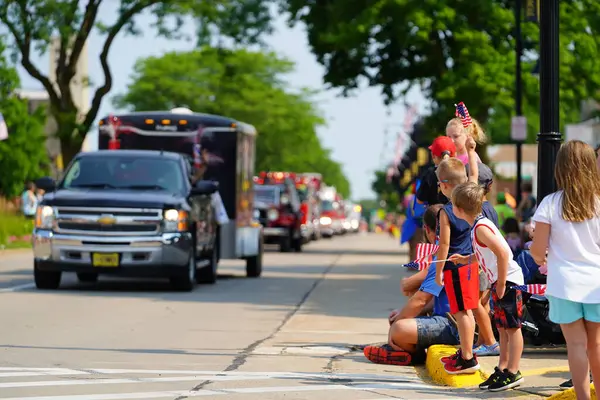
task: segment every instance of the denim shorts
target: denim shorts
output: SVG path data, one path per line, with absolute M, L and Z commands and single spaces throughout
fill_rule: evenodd
M 549 319 L 556 324 L 568 324 L 581 319 L 591 322 L 600 323 L 600 304 L 589 303 L 581 303 L 546 295 L 549 302 Z
M 424 317 L 416 317 L 417 331 L 417 346 L 421 348 L 427 348 L 432 345 L 440 344 L 451 345 L 455 345 L 459 344 L 459 338 L 457 329 L 446 316 L 441 316 Z

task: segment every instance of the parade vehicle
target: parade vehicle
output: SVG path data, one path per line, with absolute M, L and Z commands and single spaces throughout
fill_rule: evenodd
M 261 172 L 258 177 L 254 177 L 255 217 L 263 227 L 263 235 L 265 243 L 272 244 L 279 244 L 280 252 L 288 252 L 292 250 L 300 252 L 305 241 L 306 232 L 302 230 L 302 215 L 300 199 L 296 187 L 294 174 L 279 172 Z
M 320 221 L 321 233 L 323 237 L 328 238 L 341 234 L 343 230 L 342 219 L 340 212 L 340 203 L 337 201 L 338 197 L 335 187 L 327 186 L 323 185 L 319 193 L 319 196 L 321 200 L 320 208 L 321 214 Z
M 349 202 L 345 205 L 348 224 L 349 226 L 348 231 L 355 233 L 359 231 L 359 227 L 360 225 L 362 208 L 360 205 Z
M 193 217 L 188 217 L 188 231 L 181 237 L 193 236 L 195 257 L 200 261 L 208 259 L 207 265 L 199 264 L 195 277 L 198 282 L 214 283 L 217 277 L 217 266 L 220 259 L 245 259 L 247 277 L 259 277 L 262 272 L 263 246 L 262 228 L 252 219 L 253 201 L 252 178 L 254 171 L 256 130 L 250 125 L 226 117 L 197 113 L 182 108 L 160 112 L 138 112 L 106 117 L 100 120 L 97 135 L 90 146 L 90 154 L 117 157 L 131 150 L 138 150 L 141 159 L 144 153 L 171 157 L 175 154 L 183 160 L 185 197 Z M 123 194 L 118 181 L 113 183 L 116 188 L 104 187 L 100 190 L 75 188 L 75 194 L 62 192 L 64 180 L 57 185 L 57 191 L 48 195 L 38 213 L 46 229 L 34 238 L 34 248 L 38 250 L 35 260 L 53 261 L 55 265 L 71 265 L 92 266 L 91 275 L 81 275 L 82 280 L 94 280 L 96 274 L 110 268 L 115 272 L 134 273 L 143 270 L 133 268 L 145 264 L 164 270 L 160 265 L 169 263 L 169 257 L 158 257 L 170 246 L 183 246 L 182 240 L 164 229 L 171 224 L 176 212 L 185 211 L 174 206 L 175 195 L 170 195 L 172 201 L 161 206 L 159 201 L 152 203 L 153 208 L 145 203 L 159 195 L 162 185 L 149 179 L 143 188 L 136 187 L 134 195 Z M 87 223 L 91 223 L 68 233 L 72 238 L 62 242 L 56 240 L 54 229 L 65 223 Z M 147 226 L 146 217 L 156 225 L 154 241 L 148 242 L 145 234 L 138 238 L 136 231 L 131 231 L 140 220 Z M 152 257 L 148 260 L 134 259 L 131 248 L 141 246 Z M 110 267 L 93 267 L 96 259 L 101 264 L 117 264 L 114 257 L 118 257 L 118 265 Z M 71 250 L 81 255 L 81 260 L 67 260 Z M 61 207 L 74 207 L 72 214 L 61 212 Z M 67 169 L 65 179 L 74 166 L 77 159 Z M 178 286 L 188 288 L 173 278 L 173 282 Z M 51 202 L 61 198 L 60 207 Z M 106 201 L 107 196 L 116 204 Z M 128 199 L 121 205 L 121 199 Z M 62 238 L 68 232 L 61 232 Z M 40 286 L 54 286 L 47 283 Z
M 320 226 L 319 217 L 320 219 L 319 201 L 318 192 L 321 186 L 322 179 L 321 174 L 315 173 L 302 173 L 300 174 L 296 174 L 296 188 L 297 188 L 301 203 L 302 219 L 302 230 L 307 233 L 305 236 L 306 240 L 317 240 L 321 238 Z

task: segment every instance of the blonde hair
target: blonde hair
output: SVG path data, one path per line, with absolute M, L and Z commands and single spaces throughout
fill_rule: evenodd
M 485 195 L 485 189 L 474 182 L 469 182 L 456 186 L 452 192 L 451 199 L 453 206 L 462 209 L 468 216 L 476 216 L 482 213 L 483 199 Z
M 476 119 L 472 118 L 472 124 L 465 128 L 462 123 L 461 118 L 455 117 L 448 122 L 446 129 L 451 127 L 455 127 L 463 130 L 464 133 L 472 137 L 477 143 L 482 144 L 487 142 L 487 138 L 485 133 L 483 129 L 479 123 Z
M 554 173 L 558 188 L 563 191 L 562 204 L 562 217 L 565 221 L 574 222 L 581 222 L 593 218 L 599 214 L 600 210 L 599 204 L 600 200 L 600 173 L 597 166 L 597 157 L 592 147 L 580 140 L 572 140 L 563 144 L 558 153 Z
M 438 165 L 436 173 L 439 181 L 445 183 L 453 185 L 461 184 L 468 180 L 465 167 L 463 163 L 457 158 L 452 157 L 452 158 L 445 159 Z

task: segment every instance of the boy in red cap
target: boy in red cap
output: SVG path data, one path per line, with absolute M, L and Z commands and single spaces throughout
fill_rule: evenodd
M 416 195 L 417 200 L 419 203 L 432 205 L 433 204 L 446 204 L 449 200 L 440 190 L 438 184 L 438 179 L 436 173 L 437 166 L 445 159 L 456 156 L 456 148 L 452 139 L 446 136 L 439 136 L 434 140 L 429 148 L 431 152 L 434 166 L 425 171 L 421 179 L 421 183 Z

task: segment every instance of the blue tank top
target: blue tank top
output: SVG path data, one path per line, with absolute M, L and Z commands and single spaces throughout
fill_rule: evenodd
M 469 255 L 473 253 L 471 238 L 471 230 L 472 228 L 467 221 L 458 218 L 454 215 L 452 203 L 446 203 L 443 208 L 448 218 L 451 227 L 448 257 L 454 254 Z M 486 201 L 483 204 L 482 215 L 489 219 L 497 226 L 498 220 L 496 211 L 490 203 Z M 458 268 L 463 265 L 457 265 L 451 262 L 447 261 L 444 266 L 444 270 L 452 270 Z M 475 256 L 473 256 L 473 262 L 477 261 L 476 260 Z

